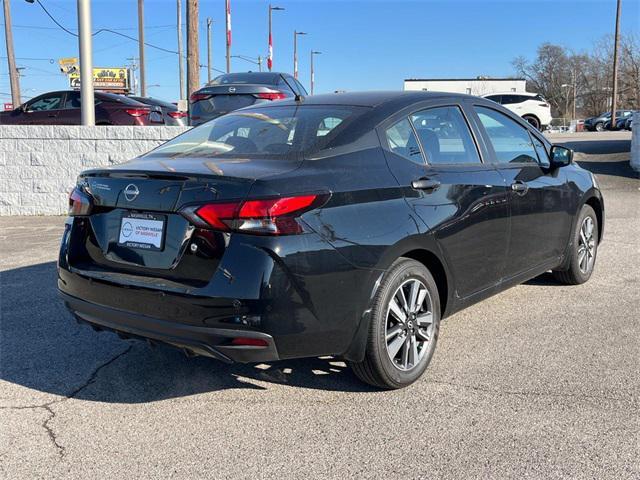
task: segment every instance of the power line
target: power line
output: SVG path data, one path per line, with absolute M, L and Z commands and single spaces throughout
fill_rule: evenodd
M 67 33 L 75 37 L 78 37 L 78 34 L 68 29 L 58 22 L 49 12 L 43 5 L 40 0 L 36 0 L 36 1 L 50 19 L 61 29 Z M 92 34 L 93 37 L 103 32 L 106 32 L 121 36 L 128 39 L 133 41 L 138 42 L 137 38 L 130 36 L 112 29 L 102 28 Z M 155 49 L 169 53 L 178 54 L 178 52 L 174 50 L 167 49 L 150 43 L 144 42 L 144 45 L 148 46 Z

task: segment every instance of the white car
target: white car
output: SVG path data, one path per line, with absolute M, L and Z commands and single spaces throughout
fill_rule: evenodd
M 552 121 L 550 104 L 540 94 L 525 92 L 507 92 L 505 93 L 494 93 L 483 95 L 483 97 L 494 101 L 513 111 L 539 130 L 544 130 Z

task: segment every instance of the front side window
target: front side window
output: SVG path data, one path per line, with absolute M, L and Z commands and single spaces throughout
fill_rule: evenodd
M 480 157 L 466 122 L 458 106 L 447 106 L 428 109 L 411 115 L 411 119 L 429 164 L 457 164 L 480 163 Z
M 418 164 L 423 164 L 424 160 L 416 137 L 412 127 L 408 119 L 403 119 L 387 129 L 385 132 L 389 148 L 392 152 Z
M 536 150 L 527 129 L 505 115 L 489 108 L 477 106 L 474 107 L 494 149 L 498 163 L 504 164 L 513 163 L 537 163 L 537 157 Z
M 333 147 L 341 132 L 357 118 L 369 109 L 365 107 L 329 106 L 274 106 L 233 112 L 195 128 L 166 143 L 149 153 L 149 157 L 160 156 L 174 158 L 190 157 L 257 158 L 284 159 Z
M 40 111 L 45 111 L 59 109 L 61 108 L 62 100 L 62 94 L 53 94 L 34 100 L 32 103 L 28 104 L 27 110 L 35 112 Z

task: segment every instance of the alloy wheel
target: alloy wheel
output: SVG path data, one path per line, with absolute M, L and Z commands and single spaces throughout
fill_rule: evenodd
M 584 274 L 588 273 L 592 269 L 595 260 L 596 246 L 596 242 L 594 236 L 594 220 L 588 215 L 583 221 L 580 230 L 580 234 L 578 244 L 578 264 L 581 272 Z
M 434 326 L 431 297 L 425 285 L 419 280 L 414 278 L 406 281 L 399 286 L 391 298 L 387 309 L 385 331 L 386 347 L 388 356 L 395 367 L 404 371 L 409 371 L 416 367 L 429 349 L 429 345 L 433 338 L 433 332 Z

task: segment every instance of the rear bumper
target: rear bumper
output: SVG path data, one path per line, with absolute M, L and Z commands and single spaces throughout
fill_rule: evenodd
M 275 361 L 280 358 L 273 338 L 266 333 L 251 331 L 197 326 L 171 322 L 96 304 L 59 292 L 65 305 L 77 320 L 88 323 L 97 329 L 110 330 L 124 337 L 132 336 L 168 344 L 183 349 L 187 354 L 208 356 L 229 363 L 238 362 L 242 363 Z M 264 340 L 267 346 L 230 345 L 231 340 L 238 337 Z

